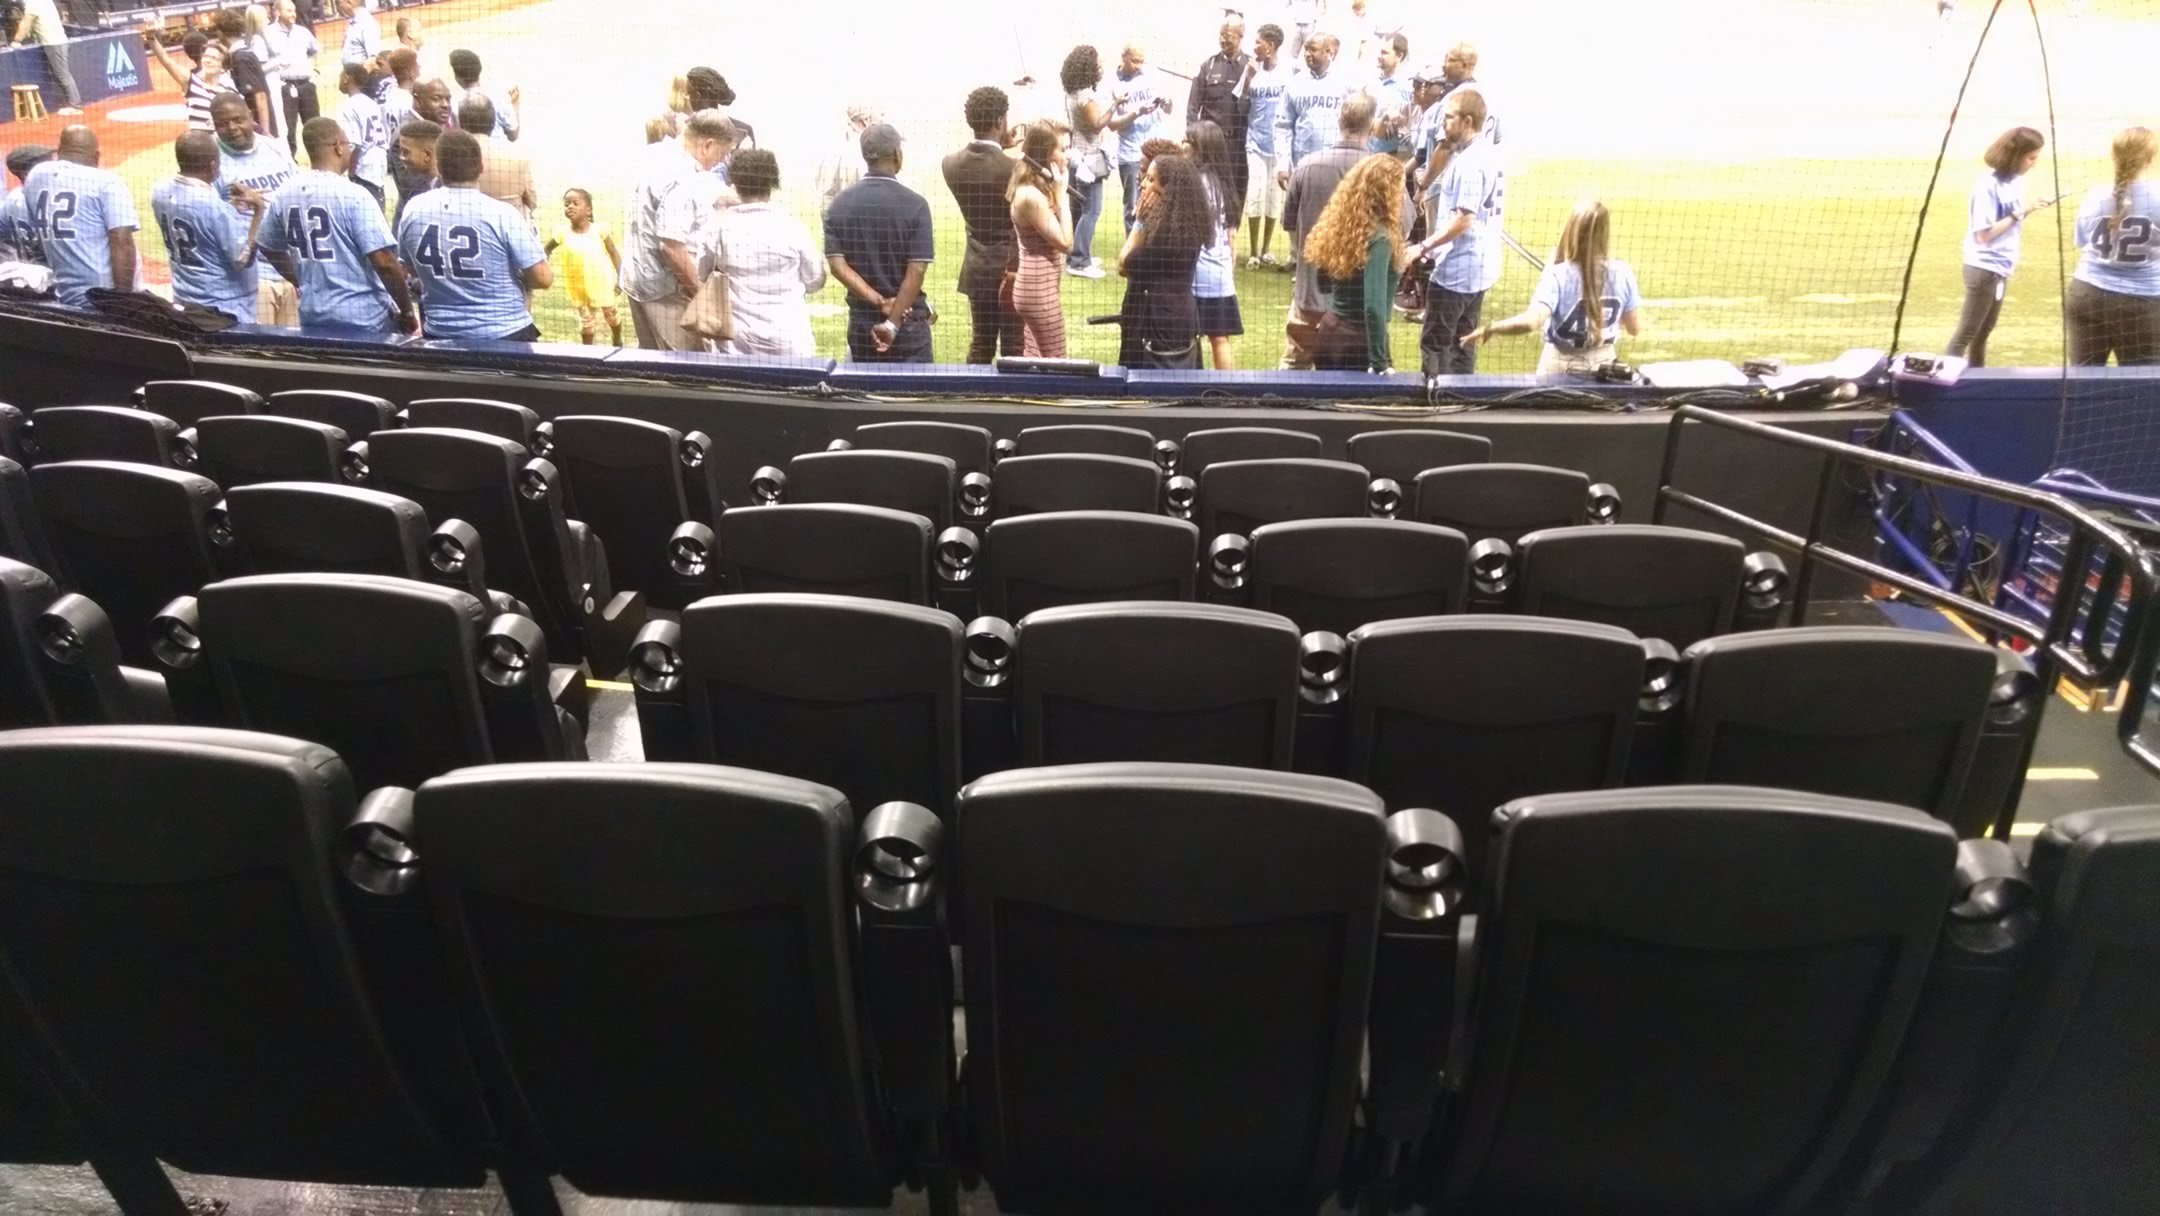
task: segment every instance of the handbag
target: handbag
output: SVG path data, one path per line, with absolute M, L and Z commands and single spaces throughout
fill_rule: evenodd
M 732 315 L 728 277 L 724 271 L 716 269 L 709 273 L 698 291 L 689 301 L 683 313 L 681 323 L 683 329 L 697 336 L 712 340 L 727 340 L 733 337 Z
M 1155 370 L 1202 370 L 1200 341 L 1196 338 L 1180 347 L 1167 345 L 1150 340 L 1141 342 L 1141 358 L 1137 361 L 1140 368 Z

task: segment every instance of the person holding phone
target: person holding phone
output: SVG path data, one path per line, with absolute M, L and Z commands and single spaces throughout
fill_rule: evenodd
M 1963 246 L 1963 274 L 1965 296 L 1960 318 L 1945 353 L 1967 359 L 1970 367 L 1985 367 L 1988 339 L 1998 321 L 2008 280 L 2018 262 L 2023 221 L 2053 201 L 2025 203 L 2023 180 L 2039 159 L 2046 138 L 2035 128 L 2021 126 L 2003 132 L 1992 144 L 1983 158 L 1987 167 L 1973 185 Z
M 1007 191 L 1010 219 L 1018 244 L 1018 267 L 1011 296 L 1023 333 L 1022 353 L 1029 358 L 1063 358 L 1068 353 L 1061 295 L 1063 262 L 1074 243 L 1073 217 L 1064 203 L 1066 193 L 1063 184 L 1068 168 L 1068 133 L 1062 125 L 1046 120 L 1028 126 L 1021 142 L 1021 159 L 1014 165 Z

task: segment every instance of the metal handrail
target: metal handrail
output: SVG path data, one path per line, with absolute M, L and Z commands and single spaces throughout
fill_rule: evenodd
M 2152 555 L 2120 528 L 2064 496 L 1954 468 L 1790 430 L 1696 406 L 1680 406 L 1669 424 L 1653 520 L 1663 524 L 1672 505 L 1693 510 L 1761 537 L 1799 557 L 1794 596 L 1795 620 L 1804 618 L 1814 578 L 1821 566 L 1849 572 L 1896 588 L 1915 599 L 1953 613 L 1996 635 L 2020 639 L 2029 646 L 2044 691 L 2051 692 L 2064 674 L 2088 688 L 2111 687 L 2135 676 L 2138 686 L 2126 700 L 2117 734 L 2125 750 L 2151 771 L 2160 775 L 2160 753 L 2140 740 L 2139 730 L 2160 648 L 2155 611 L 2160 574 Z M 2045 621 L 2041 624 L 1837 548 L 1825 538 L 1840 470 L 1851 467 L 1889 473 L 2059 517 L 2069 526 L 2061 564 L 2065 574 Z M 1824 457 L 1806 533 L 1793 533 L 1674 485 L 1683 439 L 1691 424 L 1708 425 Z M 2119 606 L 2122 612 L 2120 638 L 2111 651 L 2104 646 L 2104 622 Z M 2097 582 L 2085 578 L 2097 558 L 2104 559 Z

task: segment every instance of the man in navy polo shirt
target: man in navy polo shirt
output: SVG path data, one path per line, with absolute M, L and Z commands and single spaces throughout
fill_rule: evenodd
M 902 138 L 894 127 L 879 122 L 866 129 L 858 140 L 868 175 L 835 198 L 824 223 L 824 246 L 831 272 L 848 290 L 849 320 L 847 335 L 850 359 L 857 362 L 932 362 L 931 311 L 921 295 L 922 282 L 934 255 L 934 238 L 928 201 L 896 180 L 902 164 Z

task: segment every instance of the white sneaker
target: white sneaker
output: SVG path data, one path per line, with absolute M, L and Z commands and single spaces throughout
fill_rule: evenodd
M 1099 280 L 1106 277 L 1106 273 L 1098 262 L 1092 262 L 1085 267 L 1077 268 L 1067 265 L 1066 272 L 1071 275 L 1087 279 Z
M 1282 263 L 1271 253 L 1265 253 L 1260 256 L 1259 261 L 1260 265 L 1269 269 L 1277 269 L 1281 267 Z
M 1262 268 L 1263 262 L 1259 256 L 1249 256 L 1245 262 L 1245 268 L 1249 270 L 1257 270 Z
M 68 106 L 63 106 L 53 112 L 57 115 L 66 116 L 79 115 L 84 112 L 80 107 Z

